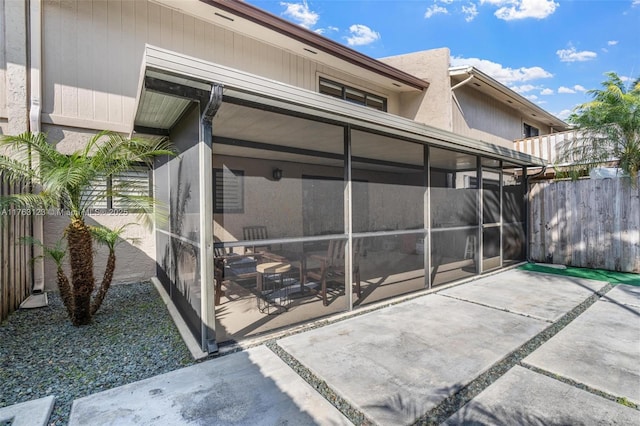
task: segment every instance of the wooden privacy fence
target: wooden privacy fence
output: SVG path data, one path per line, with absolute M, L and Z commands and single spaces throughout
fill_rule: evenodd
M 32 253 L 31 246 L 19 243 L 22 237 L 32 235 L 32 218 L 27 210 L 8 209 L 0 210 L 0 257 L 0 321 L 6 319 L 10 313 L 19 307 L 20 303 L 29 296 L 32 285 L 32 267 L 31 263 Z M 2 180 L 2 176 L 0 174 L 0 197 L 18 192 L 20 188 L 16 185 L 10 185 Z
M 530 190 L 530 258 L 534 261 L 562 264 L 574 266 L 640 273 L 640 177 L 634 188 L 628 177 L 614 179 L 592 179 L 538 182 L 532 184 Z

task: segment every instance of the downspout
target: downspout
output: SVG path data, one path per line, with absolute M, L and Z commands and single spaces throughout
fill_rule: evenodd
M 28 35 L 28 43 L 29 53 L 28 60 L 30 101 L 29 110 L 29 130 L 33 133 L 37 133 L 41 132 L 41 79 L 42 73 L 41 69 L 42 63 L 42 9 L 41 0 L 29 0 Z M 33 293 L 44 293 L 44 260 L 39 262 L 33 262 Z M 33 237 L 44 243 L 44 216 L 32 216 L 32 229 Z M 33 258 L 38 258 L 43 255 L 42 247 L 33 246 L 32 251 Z
M 199 187 L 200 207 L 200 256 L 202 260 L 200 264 L 201 286 L 201 345 L 203 350 L 211 354 L 218 352 L 215 330 L 215 320 L 214 281 L 213 221 L 213 202 L 211 190 L 211 184 L 213 180 L 212 159 L 212 121 L 222 104 L 223 92 L 223 86 L 213 83 L 209 98 L 201 100 L 201 131 L 199 147 L 199 155 L 200 183 Z
M 452 87 L 451 88 L 452 97 L 457 106 L 461 113 L 462 113 L 462 108 L 458 101 L 456 96 L 455 95 L 454 90 L 465 85 L 471 81 L 475 76 L 475 75 L 471 73 L 472 69 L 471 67 L 466 70 L 466 72 L 469 76 L 469 77 Z

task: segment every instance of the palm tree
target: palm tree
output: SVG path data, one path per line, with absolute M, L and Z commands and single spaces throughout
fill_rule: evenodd
M 130 194 L 126 183 L 107 189 L 99 189 L 95 183 L 128 170 L 136 163 L 144 163 L 151 166 L 154 157 L 161 155 L 172 155 L 174 151 L 166 139 L 126 138 L 114 132 L 103 131 L 91 138 L 83 149 L 79 149 L 68 155 L 58 151 L 47 140 L 45 134 L 28 132 L 15 136 L 5 136 L 0 139 L 0 148 L 5 148 L 9 154 L 0 155 L 0 167 L 4 179 L 12 183 L 27 183 L 26 187 L 33 186 L 39 191 L 11 195 L 0 198 L 0 208 L 12 207 L 17 208 L 50 210 L 62 207 L 69 213 L 70 223 L 65 230 L 71 275 L 69 305 L 67 309 L 72 312 L 71 321 L 75 326 L 89 324 L 94 313 L 91 306 L 91 298 L 95 285 L 93 266 L 93 243 L 91 229 L 85 222 L 85 216 L 92 205 L 109 197 L 120 197 L 131 207 L 141 211 L 143 219 L 149 223 L 154 206 L 153 197 Z M 107 277 L 110 284 L 111 276 Z
M 610 72 L 605 75 L 609 78 L 602 83 L 603 88 L 590 90 L 586 92 L 593 97 L 592 101 L 577 106 L 573 113 L 568 120 L 577 127 L 578 137 L 573 141 L 560 148 L 560 155 L 561 161 L 572 163 L 575 168 L 588 169 L 617 160 L 619 167 L 635 181 L 640 167 L 640 79 L 636 80 L 629 88 L 615 72 Z

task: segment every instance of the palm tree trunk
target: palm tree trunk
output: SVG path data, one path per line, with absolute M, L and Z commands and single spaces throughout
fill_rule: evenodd
M 116 261 L 115 252 L 112 250 L 110 250 L 104 275 L 99 289 L 92 303 L 91 308 L 91 314 L 92 316 L 97 312 L 101 305 L 109 289 L 110 285 L 112 281 Z
M 59 266 L 57 269 L 57 282 L 61 298 L 65 307 L 67 310 L 70 319 L 73 319 L 74 306 L 74 302 L 72 297 L 70 283 L 62 268 Z
M 73 218 L 66 230 L 72 277 L 72 286 L 74 306 L 74 314 L 71 322 L 76 326 L 85 325 L 91 323 L 91 311 L 90 307 L 91 299 L 91 295 L 95 286 L 95 282 L 93 272 L 93 249 L 92 245 L 93 241 L 89 229 L 81 218 Z

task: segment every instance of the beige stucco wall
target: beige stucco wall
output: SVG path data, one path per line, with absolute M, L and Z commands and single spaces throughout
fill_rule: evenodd
M 168 8 L 146 1 L 111 0 L 107 2 L 87 0 L 45 0 L 43 8 L 43 121 L 48 123 L 89 128 L 128 131 L 134 118 L 135 99 L 137 95 L 140 69 L 145 43 L 172 50 L 317 92 L 318 76 L 322 75 L 387 96 L 390 113 L 398 109 L 398 95 L 361 79 L 285 50 Z
M 0 86 L 0 95 L 4 100 L 4 114 L 8 119 L 8 133 L 17 134 L 28 130 L 28 113 L 27 106 L 28 102 L 27 63 L 27 52 L 25 48 L 27 37 L 26 29 L 27 15 L 25 4 L 20 1 L 3 1 L 2 8 L 4 12 L 1 29 L 3 42 L 0 47 L 4 49 L 4 56 L 2 69 L 4 69 L 4 86 Z
M 449 77 L 449 66 L 450 52 L 448 48 L 429 50 L 391 57 L 381 58 L 380 60 L 392 66 L 414 75 L 429 82 L 429 88 L 423 93 L 419 95 L 411 94 L 403 94 L 401 100 L 400 115 L 429 125 L 450 131 L 452 127 L 450 82 Z
M 126 228 L 125 239 L 116 249 L 117 262 L 113 282 L 118 283 L 136 282 L 147 279 L 155 275 L 155 242 L 151 230 L 139 225 L 140 219 L 137 214 L 115 215 L 90 215 L 85 222 L 90 225 L 101 225 L 114 228 L 130 223 L 136 224 Z M 88 139 L 92 137 L 96 132 L 90 130 L 44 124 L 42 131 L 48 135 L 48 140 L 62 152 L 69 153 L 84 147 Z M 44 242 L 48 245 L 52 245 L 63 236 L 64 230 L 70 221 L 68 217 L 52 214 L 44 216 Z M 106 248 L 96 246 L 95 265 L 94 269 L 98 283 L 100 282 L 106 261 L 108 252 Z M 45 261 L 45 288 L 49 290 L 56 288 L 55 265 L 49 261 Z M 138 241 L 134 245 L 126 239 L 134 239 Z
M 513 149 L 513 141 L 523 137 L 523 122 L 540 129 L 540 135 L 549 133 L 549 127 L 540 122 L 524 118 L 517 110 L 508 107 L 501 102 L 468 86 L 462 86 L 455 90 L 455 96 L 458 102 L 453 104 L 453 129 L 455 133 L 493 143 Z
M 243 170 L 245 174 L 244 213 L 214 214 L 214 234 L 217 239 L 224 241 L 235 241 L 243 239 L 242 228 L 246 226 L 266 225 L 271 238 L 296 237 L 303 236 L 303 194 L 302 175 L 343 178 L 343 168 L 280 161 L 214 155 L 213 165 L 216 169 L 223 166 L 233 169 Z M 389 173 L 383 173 L 366 170 L 355 170 L 354 178 L 365 182 L 354 182 L 353 191 L 367 190 L 368 205 L 358 211 L 354 211 L 354 223 L 358 214 L 368 214 L 369 230 L 402 229 L 411 229 L 421 226 L 423 222 L 423 209 L 417 205 L 408 205 L 407 200 L 420 199 L 424 192 L 422 186 L 412 186 L 403 184 L 408 176 Z M 283 170 L 283 179 L 275 182 L 271 177 L 272 170 L 277 167 Z M 327 209 L 333 214 L 342 217 L 343 212 L 342 205 Z M 335 192 L 343 193 L 343 181 L 336 181 Z M 420 180 L 422 175 L 418 173 L 415 179 Z M 372 183 L 382 179 L 384 183 Z M 358 210 L 358 206 L 354 206 L 354 210 Z M 354 194 L 354 199 L 360 198 Z
M 7 118 L 6 105 L 6 56 L 5 52 L 6 48 L 5 42 L 6 38 L 5 34 L 6 30 L 5 17 L 5 0 L 0 0 L 0 118 Z

